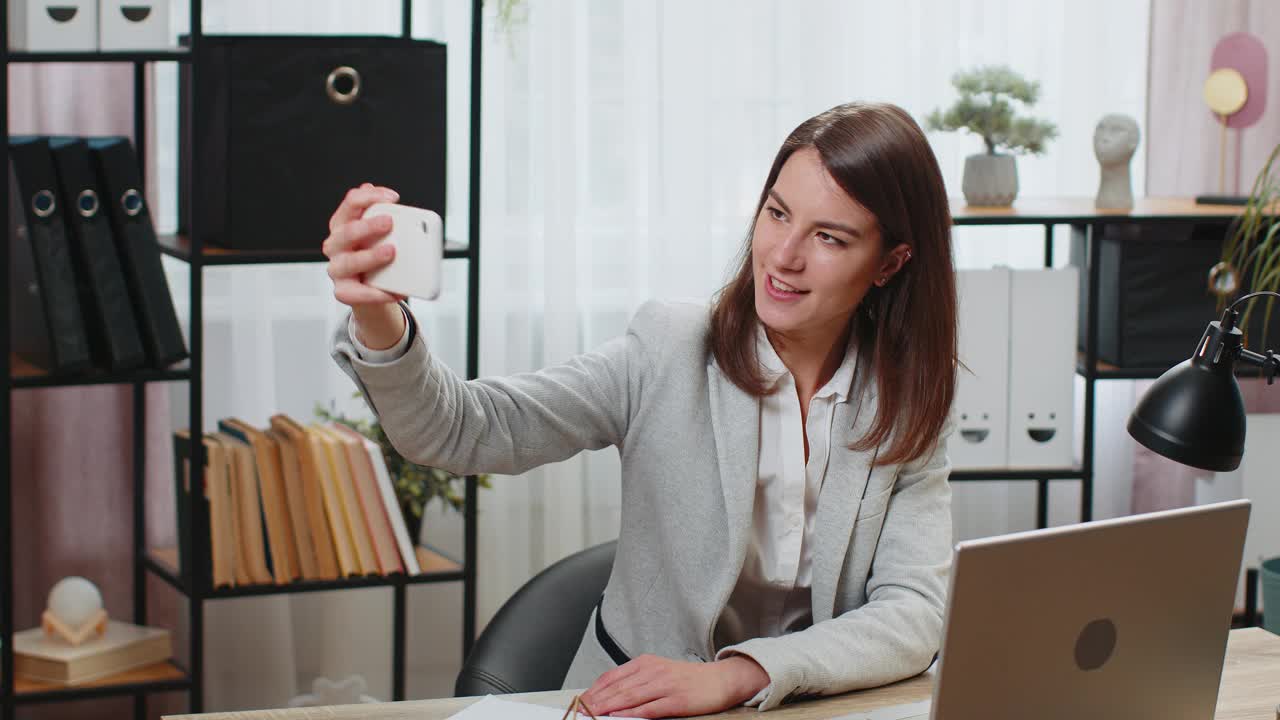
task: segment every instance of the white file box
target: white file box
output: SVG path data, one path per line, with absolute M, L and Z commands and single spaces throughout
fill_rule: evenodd
M 169 0 L 99 0 L 99 48 L 106 51 L 145 50 L 161 50 L 173 48 L 174 43 L 170 37 Z
M 8 0 L 8 15 L 10 51 L 92 51 L 97 49 L 97 0 Z
M 948 454 L 954 469 L 996 469 L 1007 467 L 1009 390 L 1010 271 L 1007 267 L 981 270 L 962 270 L 957 273 L 960 360 L 965 367 L 959 368 L 953 414 L 957 427 L 948 444 Z
M 1076 358 L 1078 278 L 1076 268 L 1033 270 L 1014 270 L 1011 274 L 1009 341 L 1009 416 L 1008 464 L 1014 468 L 1061 468 L 1074 466 L 1073 449 L 1074 411 L 1073 392 Z

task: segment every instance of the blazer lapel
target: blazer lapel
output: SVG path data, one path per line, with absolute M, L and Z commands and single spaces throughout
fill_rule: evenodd
M 724 375 L 714 361 L 708 365 L 711 414 L 719 471 L 727 517 L 727 557 L 732 575 L 729 582 L 735 584 L 745 557 L 755 494 L 759 449 L 759 399 L 743 391 Z
M 872 478 L 875 452 L 856 452 L 847 447 L 865 434 L 874 420 L 877 406 L 877 396 L 873 380 L 868 379 L 866 387 L 860 392 L 855 391 L 849 401 L 837 407 L 833 421 L 830 458 L 819 497 L 815 527 L 811 604 L 815 623 L 831 618 L 834 611 L 837 586 L 844 566 L 852 531 L 864 492 Z M 880 468 L 876 472 L 887 472 L 889 468 Z

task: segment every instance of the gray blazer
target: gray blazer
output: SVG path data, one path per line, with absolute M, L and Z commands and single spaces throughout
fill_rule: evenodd
M 639 309 L 626 334 L 592 352 L 537 372 L 465 382 L 432 356 L 416 327 L 407 353 L 392 363 L 374 365 L 359 360 L 343 321 L 334 339 L 333 357 L 364 393 L 395 447 L 409 460 L 459 473 L 515 474 L 592 449 L 616 446 L 621 454 L 622 512 L 618 548 L 601 611 L 609 634 L 631 658 L 645 653 L 692 661 L 714 660 L 713 630 L 743 566 L 751 524 L 759 448 L 759 400 L 740 390 L 720 371 L 706 345 L 709 315 L 706 306 L 650 302 Z M 773 681 L 759 704 L 766 710 L 796 696 L 838 693 L 890 683 L 925 671 L 939 649 L 952 538 L 946 431 L 932 454 L 904 465 L 873 466 L 873 454 L 846 448 L 864 434 L 875 414 L 875 383 L 863 377 L 847 402 L 836 407 L 828 470 L 818 499 L 812 581 L 812 627 L 782 637 L 753 639 L 732 647 L 758 661 Z M 564 686 L 585 688 L 614 665 L 589 622 Z

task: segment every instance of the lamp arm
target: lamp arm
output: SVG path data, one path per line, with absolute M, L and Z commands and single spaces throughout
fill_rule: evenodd
M 1263 353 L 1259 353 L 1240 347 L 1236 354 L 1236 358 L 1255 366 L 1263 368 L 1268 385 L 1273 384 L 1280 371 L 1280 355 L 1269 349 Z M 1280 299 L 1280 293 L 1269 291 L 1260 291 L 1244 295 L 1232 303 L 1224 312 L 1222 320 L 1223 329 L 1230 330 L 1239 319 L 1239 313 L 1234 308 L 1244 301 L 1261 296 L 1269 296 Z
M 1280 354 L 1268 349 L 1265 353 L 1259 353 L 1242 348 L 1239 352 L 1237 359 L 1262 368 L 1268 385 L 1273 384 L 1280 371 Z
M 1227 309 L 1230 310 L 1234 309 L 1236 305 L 1238 305 L 1246 300 L 1265 295 L 1272 296 L 1280 299 L 1280 293 L 1269 291 L 1259 291 L 1245 295 L 1239 298 L 1230 305 Z

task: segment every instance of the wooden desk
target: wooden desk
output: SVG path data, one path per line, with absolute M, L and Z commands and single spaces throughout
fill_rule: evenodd
M 1257 627 L 1231 631 L 1215 720 L 1276 720 L 1276 707 L 1280 702 L 1280 638 Z M 320 720 L 445 720 L 478 698 L 450 698 L 446 699 L 341 706 L 175 716 L 168 716 L 174 720 Z M 818 720 L 893 705 L 929 699 L 934 676 L 931 672 L 890 686 L 828 698 L 786 705 L 765 714 L 766 720 Z M 511 699 L 563 708 L 568 706 L 573 693 L 560 691 L 507 696 Z M 712 717 L 761 716 L 754 708 L 737 708 Z

